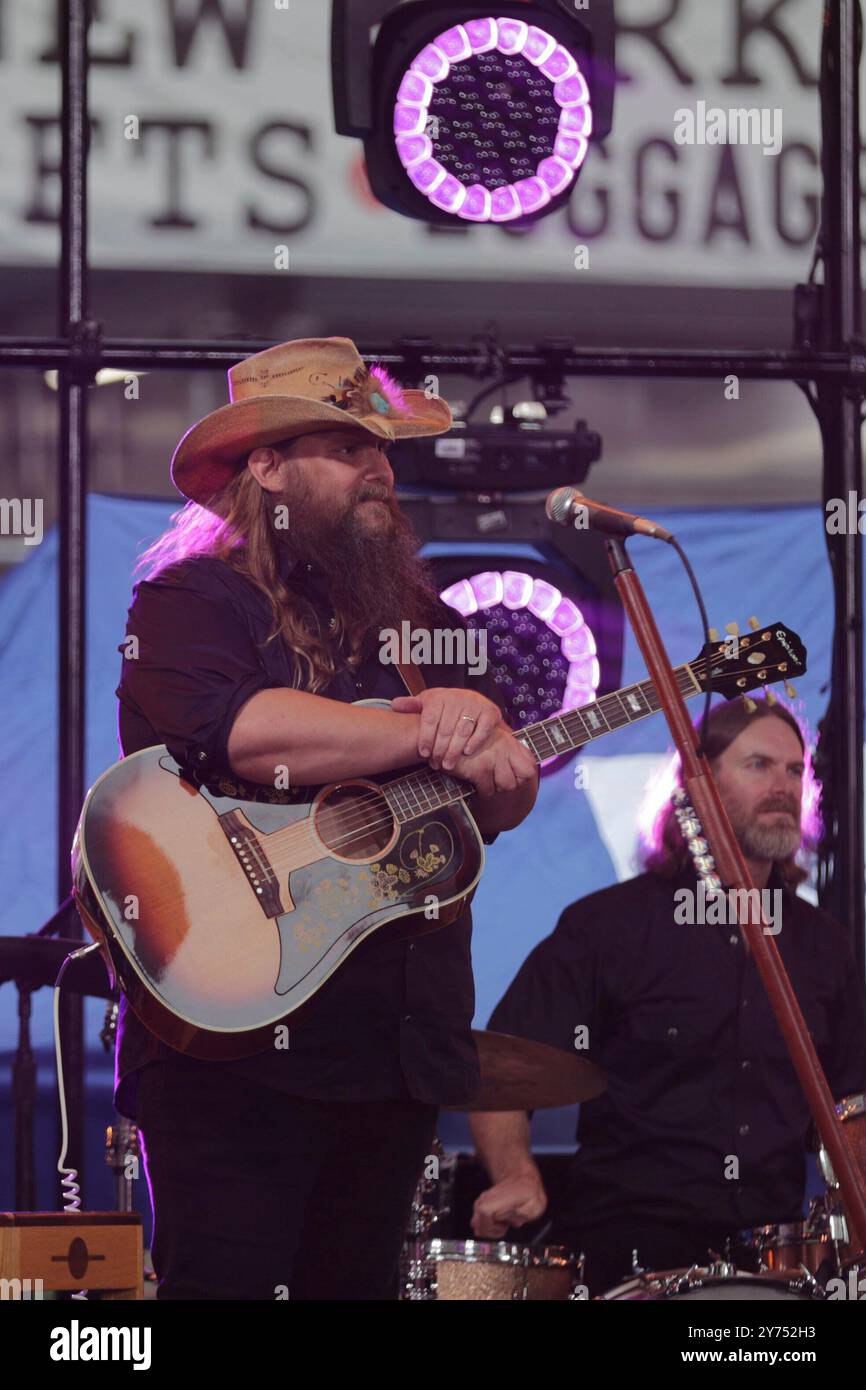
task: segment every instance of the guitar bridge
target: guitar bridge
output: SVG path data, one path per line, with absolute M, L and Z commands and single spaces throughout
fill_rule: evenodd
M 278 881 L 256 832 L 238 811 L 230 811 L 218 816 L 219 822 L 234 852 L 238 862 L 252 890 L 259 900 L 266 918 L 278 917 L 283 910 Z

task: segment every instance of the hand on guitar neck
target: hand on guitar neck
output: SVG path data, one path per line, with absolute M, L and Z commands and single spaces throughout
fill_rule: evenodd
M 418 755 L 436 769 L 440 768 L 477 788 L 472 803 L 472 814 L 483 834 L 490 834 L 512 828 L 521 822 L 533 807 L 537 795 L 539 776 L 537 762 L 506 726 L 496 705 L 476 692 L 459 689 L 428 689 L 414 696 L 401 697 L 393 701 L 393 709 L 400 714 L 420 715 Z
M 230 765 L 237 778 L 273 786 L 276 768 L 285 764 L 294 785 L 321 785 L 349 777 L 367 776 L 399 769 L 423 760 L 418 751 L 421 738 L 422 708 L 432 711 L 424 732 L 427 747 L 436 748 L 440 722 L 444 733 L 462 722 L 470 737 L 449 735 L 447 751 L 485 741 L 481 752 L 459 758 L 448 771 L 478 788 L 472 811 L 482 833 L 495 833 L 518 824 L 533 806 L 537 789 L 537 770 L 531 756 L 508 732 L 495 705 L 475 692 L 460 690 L 426 690 L 419 696 L 395 700 L 393 710 L 362 707 L 295 690 L 280 688 L 259 691 L 238 711 L 226 745 Z M 470 712 L 477 725 L 459 717 Z M 495 712 L 495 725 L 486 707 Z

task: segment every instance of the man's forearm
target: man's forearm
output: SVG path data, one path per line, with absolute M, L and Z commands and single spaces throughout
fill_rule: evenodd
M 529 1119 L 525 1111 L 508 1112 L 476 1113 L 470 1116 L 470 1127 L 477 1153 L 494 1184 L 508 1177 L 513 1177 L 528 1170 L 537 1171 L 531 1152 Z
M 282 767 L 286 767 L 290 785 L 316 785 L 342 778 L 386 772 L 417 762 L 419 715 L 394 713 L 389 710 L 359 706 L 295 690 L 279 688 L 260 691 L 245 703 L 234 720 L 227 744 L 229 762 L 236 776 L 272 786 Z

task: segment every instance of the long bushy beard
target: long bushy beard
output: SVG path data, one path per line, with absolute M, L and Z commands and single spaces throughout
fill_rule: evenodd
M 337 619 L 337 629 L 350 655 L 358 657 L 380 644 L 380 631 L 395 628 L 405 619 L 415 627 L 430 628 L 441 620 L 441 607 L 427 567 L 417 554 L 417 538 L 384 483 L 363 483 L 340 514 L 327 513 L 311 488 L 298 480 L 280 499 L 289 505 L 290 527 L 280 535 L 296 562 L 311 562 L 326 576 L 329 599 Z M 389 509 L 389 523 L 369 530 L 358 513 L 366 499 L 376 499 Z

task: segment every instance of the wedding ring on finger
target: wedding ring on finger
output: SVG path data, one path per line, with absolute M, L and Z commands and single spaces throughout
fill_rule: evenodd
M 477 724 L 477 719 L 467 714 L 462 714 L 460 717 L 461 720 L 467 720 L 473 725 L 473 729 Z

